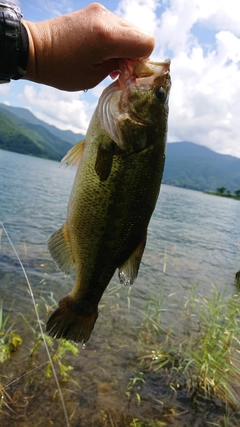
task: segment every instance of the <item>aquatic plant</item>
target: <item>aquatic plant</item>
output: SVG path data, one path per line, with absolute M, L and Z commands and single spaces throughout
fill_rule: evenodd
M 5 389 L 1 383 L 0 384 L 0 414 L 3 413 L 3 412 L 5 408 L 12 412 L 13 412 L 10 406 L 10 405 L 12 402 L 12 400 L 10 396 Z
M 141 389 L 141 388 L 140 384 L 145 382 L 144 373 L 139 371 L 136 371 L 130 379 L 127 385 L 126 391 L 126 395 L 128 398 L 128 403 L 130 403 L 134 395 L 136 398 L 139 406 L 141 402 L 141 398 L 139 392 Z
M 192 381 L 192 387 L 195 393 L 203 392 L 205 396 L 214 395 L 236 407 L 239 407 L 239 371 L 240 337 L 239 332 L 240 320 L 239 316 L 240 312 L 238 295 L 231 295 L 227 297 L 223 297 L 215 288 L 211 299 L 207 299 L 202 296 L 197 297 L 193 306 L 199 317 L 198 321 L 199 331 L 196 338 L 192 338 L 192 341 L 187 349 L 191 357 L 189 367 L 196 373 L 196 377 Z
M 137 418 L 133 418 L 133 420 L 130 424 L 130 427 L 162 427 L 167 425 L 167 423 L 159 420 L 153 420 L 149 422 L 143 421 Z
M 22 340 L 20 336 L 15 332 L 12 330 L 13 326 L 13 325 L 7 327 L 8 319 L 9 321 L 10 312 L 8 312 L 4 317 L 3 310 L 3 300 L 1 300 L 0 303 L 0 363 L 2 363 L 6 361 L 11 355 L 11 353 L 15 352 L 20 345 L 22 344 Z
M 60 375 L 63 379 L 68 380 L 73 380 L 69 375 L 73 368 L 66 359 L 66 356 L 68 352 L 75 356 L 79 356 L 79 349 L 77 344 L 73 342 L 62 339 L 56 340 L 48 335 L 44 333 L 44 338 L 47 344 L 52 363 L 51 364 L 49 359 L 45 365 L 45 377 L 50 378 L 53 374 L 52 364 L 54 364 L 55 367 L 58 366 Z M 22 313 L 21 316 L 25 322 L 31 330 L 33 334 L 33 341 L 32 346 L 30 350 L 30 356 L 38 358 L 38 353 L 43 351 L 45 346 L 42 334 L 38 332 L 38 322 L 30 322 Z M 38 311 L 40 317 L 45 317 L 51 311 L 56 308 L 58 304 L 54 297 L 51 291 L 47 299 L 42 296 L 41 297 L 40 301 L 36 303 L 36 307 Z
M 186 389 L 193 404 L 197 404 L 198 398 L 201 396 L 207 399 L 217 397 L 228 404 L 236 408 L 240 408 L 239 391 L 240 335 L 239 331 L 240 321 L 240 309 L 239 298 L 237 294 L 226 296 L 214 289 L 211 297 L 207 298 L 197 292 L 197 287 L 192 286 L 191 296 L 186 297 L 183 311 L 189 327 L 188 332 L 180 336 L 170 331 L 164 331 L 161 325 L 163 300 L 157 307 L 157 300 L 152 300 L 147 306 L 147 315 L 144 320 L 142 334 L 147 331 L 148 346 L 153 349 L 140 357 L 140 369 L 144 372 L 150 371 L 157 372 L 164 369 L 167 373 L 169 389 L 177 393 L 182 387 Z
M 51 359 L 55 366 L 57 365 L 59 369 L 59 372 L 62 378 L 66 380 L 73 380 L 69 375 L 73 368 L 68 362 L 65 357 L 67 352 L 71 352 L 74 356 L 78 356 L 79 350 L 76 344 L 72 342 L 61 339 L 57 341 L 45 334 L 44 334 L 50 353 Z M 43 345 L 42 335 L 38 333 L 32 349 L 30 353 L 32 355 L 39 350 L 39 347 Z M 50 378 L 53 374 L 52 367 L 49 360 L 46 362 L 45 373 L 46 378 Z

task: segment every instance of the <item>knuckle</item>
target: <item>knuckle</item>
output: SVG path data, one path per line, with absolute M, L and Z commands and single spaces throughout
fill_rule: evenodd
M 91 11 L 91 24 L 92 30 L 97 37 L 102 40 L 109 39 L 111 36 L 111 31 L 109 31 L 109 22 L 108 15 L 109 13 L 107 9 L 102 5 L 98 3 L 92 3 L 92 4 L 88 6 L 89 10 L 90 13 Z
M 107 11 L 107 9 L 102 5 L 99 3 L 95 2 L 91 4 L 88 7 L 88 8 L 92 13 L 97 15 L 99 14 L 106 13 Z

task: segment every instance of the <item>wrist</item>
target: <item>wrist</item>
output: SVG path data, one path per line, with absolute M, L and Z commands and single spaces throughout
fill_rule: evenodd
M 64 79 L 64 68 L 69 61 L 69 51 L 71 48 L 71 40 L 67 39 L 65 35 L 67 33 L 66 26 L 68 21 L 67 14 L 50 20 L 35 23 L 33 22 L 23 20 L 24 25 L 28 32 L 29 46 L 29 54 L 26 72 L 23 78 L 34 82 L 56 87 L 62 89 L 62 84 L 58 85 L 59 76 Z
M 28 61 L 25 74 L 24 73 L 23 79 L 27 79 L 28 80 L 37 82 L 37 66 L 36 51 L 35 47 L 33 34 L 34 32 L 32 26 L 36 25 L 27 21 L 23 20 L 22 22 L 28 34 L 29 47 L 28 52 Z

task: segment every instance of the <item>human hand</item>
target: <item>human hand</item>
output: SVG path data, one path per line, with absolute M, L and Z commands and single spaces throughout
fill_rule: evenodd
M 141 30 L 117 16 L 98 3 L 94 3 L 80 10 L 46 21 L 35 23 L 27 21 L 22 21 L 27 29 L 29 37 L 29 56 L 27 70 L 24 78 L 36 82 L 52 86 L 64 90 L 71 91 L 87 89 L 94 87 L 108 75 L 119 69 L 119 59 L 149 57 L 154 47 L 154 39 L 152 35 Z

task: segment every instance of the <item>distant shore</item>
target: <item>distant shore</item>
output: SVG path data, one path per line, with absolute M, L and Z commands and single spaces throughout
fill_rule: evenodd
M 204 194 L 206 194 L 222 197 L 229 198 L 233 199 L 238 200 L 240 201 L 240 197 L 238 197 L 233 194 L 229 193 L 225 193 L 221 194 L 222 193 L 208 191 L 204 191 Z

